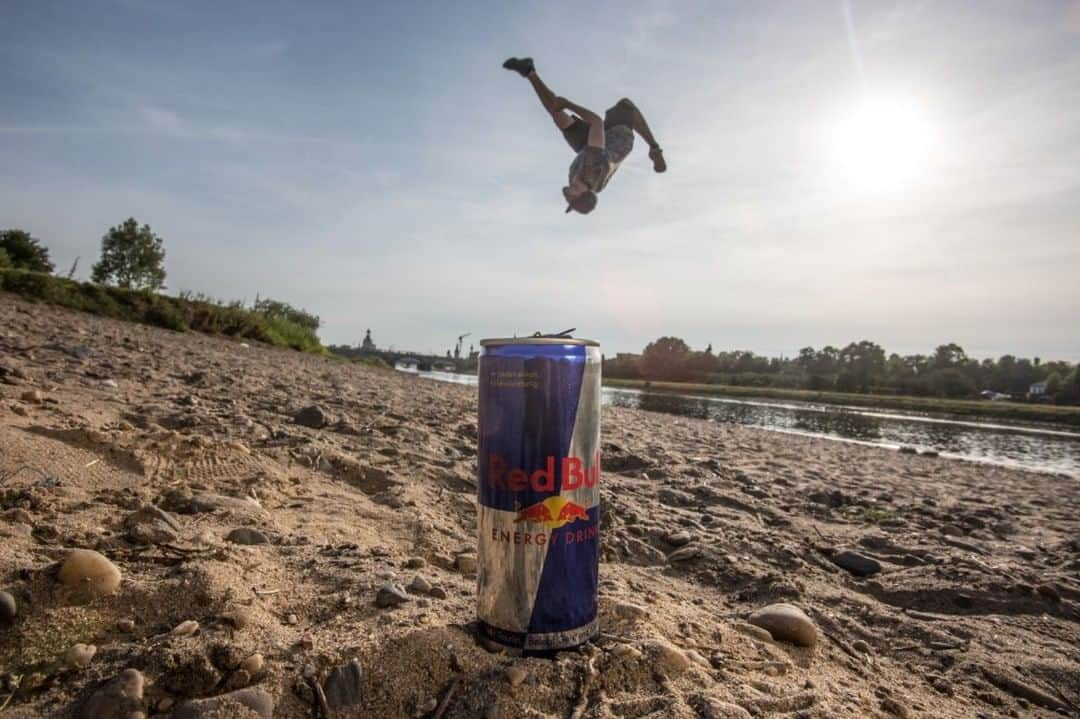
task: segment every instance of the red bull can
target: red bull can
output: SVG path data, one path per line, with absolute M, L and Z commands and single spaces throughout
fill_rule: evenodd
M 479 363 L 478 514 L 478 619 L 481 634 L 490 640 L 526 654 L 543 654 L 578 646 L 596 637 L 598 599 L 601 357 L 598 342 L 560 335 L 482 340 Z

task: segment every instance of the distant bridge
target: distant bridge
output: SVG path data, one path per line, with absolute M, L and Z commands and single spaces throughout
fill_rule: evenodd
M 367 357 L 378 357 L 384 361 L 392 367 L 399 365 L 414 367 L 421 371 L 429 371 L 433 370 L 455 372 L 464 371 L 469 363 L 469 359 L 455 359 L 450 357 L 405 351 L 377 350 L 362 351 L 358 348 L 331 346 L 330 351 L 352 358 Z

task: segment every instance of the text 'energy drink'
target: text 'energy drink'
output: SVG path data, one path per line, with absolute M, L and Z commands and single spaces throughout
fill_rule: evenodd
M 479 360 L 478 573 L 478 616 L 481 632 L 491 640 L 526 653 L 543 653 L 579 646 L 597 635 L 600 471 L 599 430 L 601 359 L 598 342 L 559 336 L 482 340 Z

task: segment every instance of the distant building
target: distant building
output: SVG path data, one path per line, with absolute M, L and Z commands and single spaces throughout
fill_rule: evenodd
M 1046 394 L 1048 384 L 1047 381 L 1040 381 L 1030 385 L 1028 395 L 1034 397 L 1041 396 Z
M 372 352 L 376 351 L 376 346 L 372 339 L 371 334 L 371 330 L 367 328 L 365 337 L 362 343 L 360 348 L 361 352 Z

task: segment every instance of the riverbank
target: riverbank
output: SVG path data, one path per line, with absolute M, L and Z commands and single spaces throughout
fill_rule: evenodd
M 607 386 L 665 392 L 712 394 L 735 397 L 787 400 L 937 414 L 964 418 L 1047 423 L 1080 427 L 1080 406 L 1064 406 L 997 401 L 968 400 L 816 391 L 781 388 L 764 388 L 696 383 L 670 382 L 605 378 L 603 383 Z
M 565 654 L 557 660 L 521 659 L 489 651 L 474 641 L 476 390 L 282 349 L 110 320 L 0 296 L 0 591 L 0 670 L 4 717 L 68 716 L 104 704 L 160 717 L 210 715 L 205 701 L 232 702 L 234 716 L 311 717 L 323 694 L 337 717 L 565 717 L 583 706 L 582 717 L 718 717 L 1016 716 L 1054 717 L 1072 711 L 1080 686 L 1075 647 L 1080 644 L 1080 503 L 1075 480 L 615 407 L 603 409 L 601 636 L 594 652 Z M 805 612 L 801 646 L 748 622 L 752 613 L 777 603 L 792 603 Z M 73 571 L 58 572 L 76 547 L 98 551 L 119 574 L 67 585 Z

